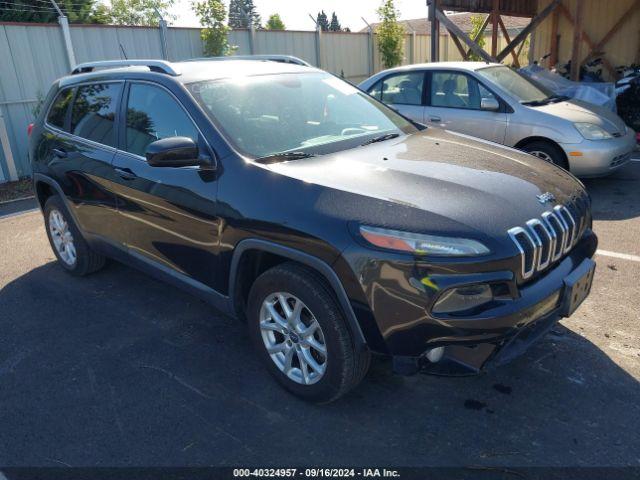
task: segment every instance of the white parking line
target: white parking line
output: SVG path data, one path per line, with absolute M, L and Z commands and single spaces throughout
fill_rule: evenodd
M 631 261 L 640 262 L 640 256 L 639 256 L 628 254 L 613 252 L 600 249 L 596 251 L 596 254 L 600 255 L 605 256 L 627 260 Z

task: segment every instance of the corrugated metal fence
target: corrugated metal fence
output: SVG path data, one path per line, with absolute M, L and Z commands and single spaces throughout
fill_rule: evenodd
M 27 152 L 26 130 L 42 100 L 54 80 L 68 73 L 70 68 L 61 29 L 58 25 L 0 23 L 0 144 L 0 182 L 16 179 L 30 174 Z M 382 68 L 374 37 L 367 33 L 324 33 L 296 31 L 254 31 L 239 30 L 230 32 L 229 39 L 238 54 L 288 54 L 302 58 L 312 64 L 357 83 Z M 87 26 L 72 26 L 70 30 L 75 57 L 78 63 L 89 61 L 128 58 L 163 58 L 160 29 L 143 27 Z M 167 32 L 167 58 L 173 61 L 204 56 L 199 29 L 183 28 L 169 28 Z M 429 61 L 429 35 L 405 35 L 405 64 Z M 449 36 L 442 36 L 440 43 L 440 60 L 460 60 L 461 56 Z M 500 38 L 501 48 L 506 43 Z

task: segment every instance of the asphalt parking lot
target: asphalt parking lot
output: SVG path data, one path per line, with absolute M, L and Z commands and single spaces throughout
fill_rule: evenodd
M 270 466 L 302 465 L 457 466 L 640 466 L 640 173 L 640 162 L 632 162 L 612 177 L 585 182 L 593 198 L 595 229 L 601 239 L 597 274 L 591 295 L 572 318 L 567 319 L 519 360 L 490 374 L 465 378 L 391 375 L 389 362 L 377 361 L 361 387 L 340 401 L 326 406 L 310 406 L 282 391 L 257 362 L 241 323 L 219 315 L 201 301 L 117 263 L 85 279 L 72 278 L 55 264 L 39 212 L 15 213 L 0 219 L 0 466 L 194 466 L 217 465 Z

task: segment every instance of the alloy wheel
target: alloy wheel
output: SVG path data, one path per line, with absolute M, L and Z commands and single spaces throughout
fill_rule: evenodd
M 70 230 L 69 225 L 60 211 L 56 209 L 52 209 L 49 214 L 49 230 L 56 250 L 63 262 L 71 267 L 77 262 L 77 254 L 73 236 Z
M 278 292 L 270 295 L 263 301 L 260 311 L 260 326 L 261 336 L 265 347 L 271 359 L 282 373 L 295 382 L 304 385 L 316 384 L 325 374 L 327 365 L 327 351 L 324 334 L 320 325 L 312 312 L 300 299 L 286 292 Z
M 528 151 L 529 154 L 539 158 L 546 161 L 550 163 L 554 163 L 553 160 L 550 155 L 545 152 L 541 151 Z

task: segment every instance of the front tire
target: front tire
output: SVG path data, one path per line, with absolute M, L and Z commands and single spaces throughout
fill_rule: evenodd
M 551 143 L 544 141 L 534 141 L 525 145 L 522 150 L 541 159 L 554 164 L 568 171 L 569 171 L 569 166 L 563 151 L 557 146 Z
M 105 263 L 105 257 L 93 251 L 85 241 L 63 202 L 59 196 L 53 195 L 47 199 L 44 208 L 45 225 L 49 241 L 59 263 L 70 275 L 83 276 L 101 269 Z
M 263 273 L 254 283 L 249 294 L 247 310 L 250 334 L 260 357 L 268 370 L 282 386 L 292 393 L 306 400 L 318 403 L 327 403 L 335 400 L 356 386 L 368 372 L 370 355 L 367 350 L 355 347 L 342 312 L 328 287 L 314 271 L 294 263 L 287 263 L 275 267 Z

